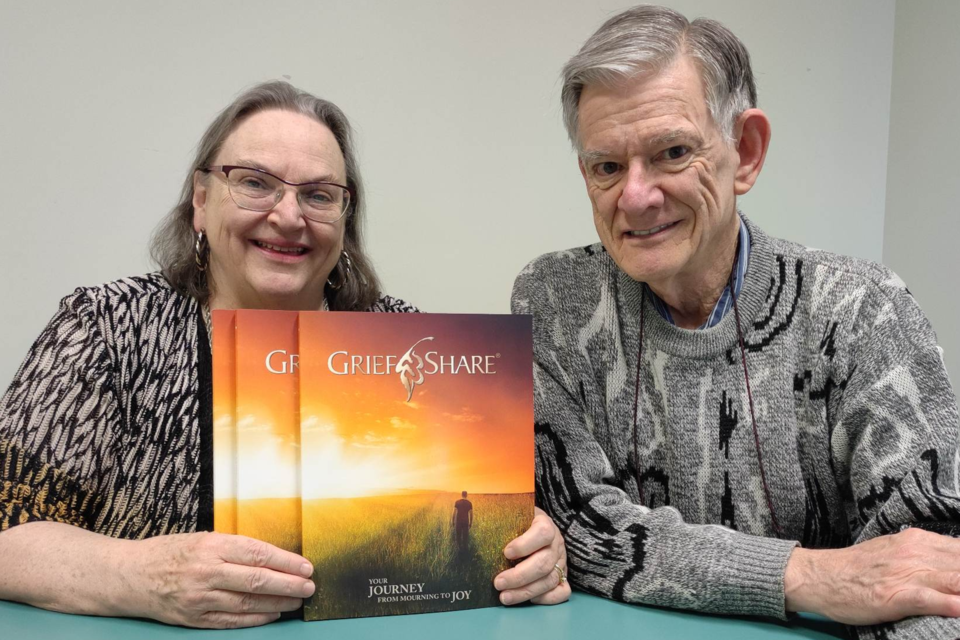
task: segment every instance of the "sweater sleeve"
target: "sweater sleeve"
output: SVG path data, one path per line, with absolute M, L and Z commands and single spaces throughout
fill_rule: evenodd
M 573 584 L 586 591 L 621 601 L 728 614 L 747 614 L 785 618 L 783 571 L 796 542 L 746 535 L 718 525 L 693 525 L 685 523 L 676 509 L 669 507 L 650 509 L 634 502 L 617 484 L 610 461 L 593 435 L 594 425 L 580 399 L 576 373 L 563 364 L 573 360 L 566 352 L 566 340 L 555 327 L 562 323 L 551 308 L 552 295 L 529 267 L 515 283 L 512 305 L 514 313 L 533 313 L 535 318 L 534 360 L 537 503 L 553 517 L 567 544 L 569 573 Z
M 859 338 L 860 346 L 838 407 L 838 420 L 833 429 L 834 463 L 840 485 L 849 487 L 856 507 L 850 518 L 856 543 L 913 527 L 960 537 L 960 496 L 957 465 L 960 424 L 955 396 L 932 328 L 913 297 L 894 276 L 882 288 L 873 301 L 862 305 L 861 322 L 867 328 Z M 884 638 L 888 640 L 960 636 L 960 620 L 928 617 L 908 619 L 895 624 L 857 629 L 860 638 Z
M 100 477 L 110 457 L 105 427 L 120 420 L 113 382 L 110 354 L 96 322 L 95 304 L 83 289 L 63 300 L 58 311 L 31 348 L 0 403 L 0 531 L 32 521 L 56 521 L 93 530 L 99 503 Z

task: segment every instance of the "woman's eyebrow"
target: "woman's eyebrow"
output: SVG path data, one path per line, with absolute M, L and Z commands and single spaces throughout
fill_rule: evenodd
M 237 161 L 238 165 L 260 170 L 271 174 L 272 175 L 276 175 L 276 171 L 266 166 L 261 163 L 251 159 L 238 159 Z M 294 183 L 299 185 L 321 182 L 336 182 L 337 180 L 336 176 L 329 174 L 323 174 L 317 177 L 309 179 L 305 181 Z

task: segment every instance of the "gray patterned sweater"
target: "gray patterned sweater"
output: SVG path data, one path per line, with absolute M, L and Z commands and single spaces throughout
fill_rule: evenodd
M 900 279 L 884 267 L 771 238 L 747 220 L 754 243 L 739 306 L 759 439 L 753 432 L 734 312 L 710 330 L 690 331 L 671 326 L 654 309 L 647 295 L 642 362 L 636 391 L 639 321 L 643 286 L 619 270 L 600 244 L 540 257 L 525 268 L 514 285 L 512 310 L 534 315 L 537 502 L 552 515 L 567 540 L 570 577 L 579 588 L 619 600 L 718 613 L 784 617 L 783 571 L 795 544 L 816 548 L 845 546 L 914 525 L 949 532 L 960 522 L 957 462 L 960 427 L 956 402 L 932 328 Z M 897 624 L 857 629 L 860 636 L 893 639 L 956 636 L 960 623 L 937 618 L 914 618 Z M 638 402 L 635 457 L 633 425 L 635 394 Z M 771 499 L 766 501 L 760 459 Z
M 174 291 L 161 274 L 155 273 L 77 290 L 62 301 L 58 311 L 32 347 L 0 403 L 0 530 L 39 519 L 62 522 L 115 537 L 138 539 L 156 535 L 212 529 L 212 421 L 210 347 L 197 301 Z M 417 309 L 395 298 L 383 295 L 368 312 L 413 312 Z

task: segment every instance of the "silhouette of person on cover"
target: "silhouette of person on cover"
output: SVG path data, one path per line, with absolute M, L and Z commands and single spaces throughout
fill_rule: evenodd
M 452 523 L 454 524 L 456 542 L 459 551 L 464 551 L 467 547 L 469 539 L 469 531 L 472 526 L 473 520 L 473 510 L 472 503 L 467 499 L 467 491 L 461 491 L 462 498 L 455 503 Z

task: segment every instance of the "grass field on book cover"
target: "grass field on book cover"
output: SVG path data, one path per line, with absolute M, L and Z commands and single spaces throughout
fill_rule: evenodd
M 301 313 L 299 329 L 300 432 L 303 555 L 315 565 L 316 594 L 304 604 L 306 620 L 443 611 L 499 604 L 492 577 L 509 566 L 501 553 L 506 543 L 524 531 L 532 520 L 534 480 L 531 323 L 529 317 L 422 314 Z

